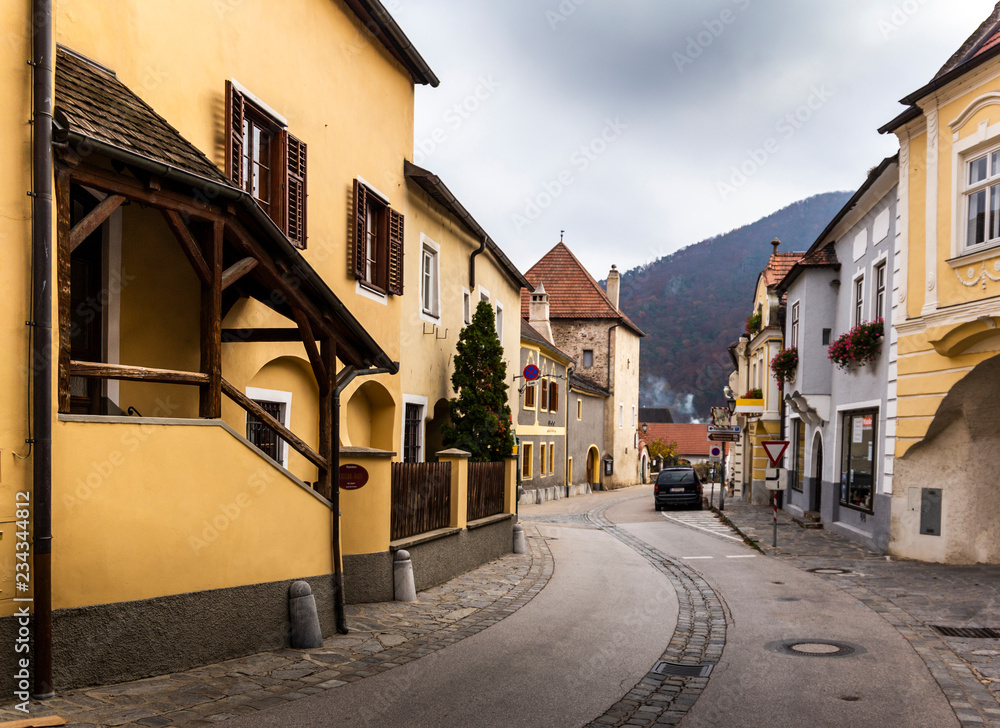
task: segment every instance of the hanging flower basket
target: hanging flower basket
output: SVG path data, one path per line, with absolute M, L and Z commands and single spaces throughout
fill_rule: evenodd
M 781 350 L 773 357 L 770 363 L 771 372 L 779 386 L 794 380 L 799 359 L 796 347 L 789 347 Z
M 762 314 L 759 310 L 746 319 L 746 331 L 751 337 L 756 335 L 761 330 L 762 320 Z
M 860 323 L 838 338 L 828 349 L 828 358 L 841 369 L 847 369 L 853 365 L 862 366 L 873 362 L 880 351 L 884 332 L 884 320 L 880 318 L 873 321 Z

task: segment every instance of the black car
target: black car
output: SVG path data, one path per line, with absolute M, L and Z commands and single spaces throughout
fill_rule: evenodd
M 655 510 L 659 511 L 668 506 L 693 506 L 698 509 L 702 508 L 703 487 L 694 469 L 690 467 L 673 467 L 660 470 L 654 485 L 654 500 Z

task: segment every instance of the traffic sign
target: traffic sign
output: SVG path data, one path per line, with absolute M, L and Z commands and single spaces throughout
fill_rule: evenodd
M 722 447 L 717 445 L 710 446 L 710 462 L 720 462 L 722 454 Z
M 540 376 L 540 370 L 536 365 L 530 364 L 524 368 L 523 373 L 524 378 L 528 381 L 533 381 L 537 380 Z
M 775 491 L 783 491 L 788 489 L 788 469 L 768 468 L 765 471 L 765 489 Z
M 741 437 L 739 434 L 731 433 L 721 433 L 709 432 L 707 435 L 707 441 L 712 442 L 739 442 Z
M 773 467 L 777 468 L 789 444 L 789 441 L 763 441 L 761 444 L 765 452 Z
M 742 428 L 738 425 L 727 425 L 723 426 L 715 425 L 708 425 L 708 433 L 721 433 L 740 434 Z

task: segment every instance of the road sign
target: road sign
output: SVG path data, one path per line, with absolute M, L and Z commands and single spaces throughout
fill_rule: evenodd
M 765 471 L 765 489 L 775 491 L 783 491 L 788 489 L 788 470 L 779 468 L 767 468 Z
M 761 444 L 765 452 L 773 467 L 777 468 L 789 444 L 789 441 L 763 441 Z
M 738 425 L 732 425 L 734 426 L 726 425 L 722 426 L 716 425 L 708 425 L 708 433 L 719 433 L 740 434 L 742 428 Z
M 710 446 L 710 462 L 720 462 L 722 454 L 722 447 L 717 445 Z
M 528 381 L 533 381 L 537 380 L 540 376 L 540 370 L 536 365 L 530 364 L 524 368 L 523 373 L 524 378 Z
M 712 442 L 740 442 L 740 435 L 732 433 L 715 433 L 709 432 L 707 435 L 707 441 Z

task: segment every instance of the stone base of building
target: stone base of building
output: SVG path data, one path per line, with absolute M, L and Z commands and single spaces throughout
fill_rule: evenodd
M 346 602 L 351 604 L 394 601 L 393 570 L 394 552 L 401 549 L 408 551 L 413 565 L 415 588 L 419 591 L 432 587 L 512 552 L 514 516 L 510 514 L 501 514 L 469 523 L 466 529 L 448 528 L 393 542 L 389 551 L 371 554 L 349 555 L 343 557 Z
M 552 500 L 559 500 L 568 497 L 572 497 L 590 494 L 593 492 L 591 485 L 585 483 L 576 485 L 564 486 L 556 486 L 544 488 L 527 489 L 522 492 L 519 503 L 523 505 L 529 505 L 540 504 Z
M 53 612 L 53 666 L 55 690 L 120 683 L 180 671 L 207 664 L 289 646 L 288 593 L 292 580 L 181 594 L 135 601 L 57 610 Z M 18 627 L 16 617 L 0 618 L 0 644 L 11 647 L 0 651 L 0 694 L 12 699 L 16 658 L 30 657 L 30 653 L 15 653 L 13 648 Z M 335 633 L 332 574 L 302 579 L 311 585 L 320 618 L 322 634 L 326 637 Z

